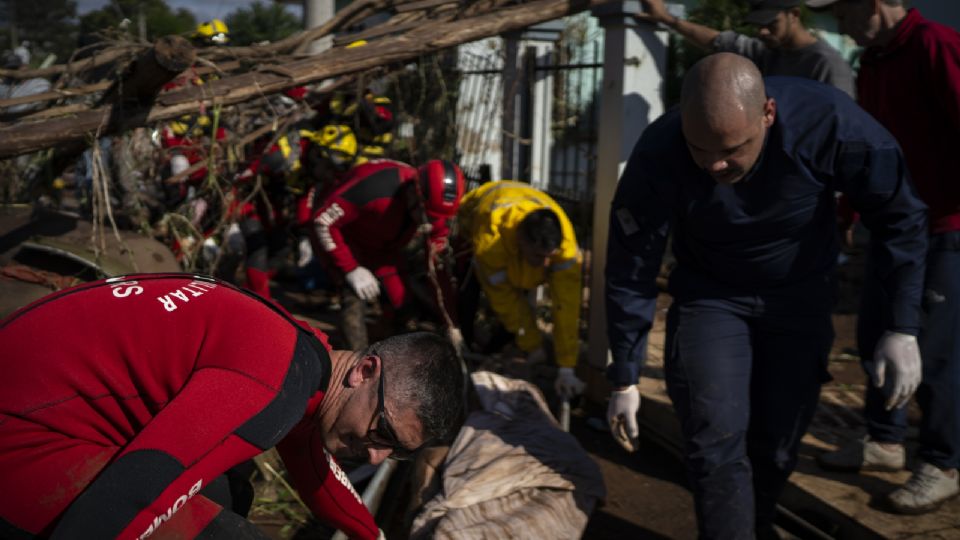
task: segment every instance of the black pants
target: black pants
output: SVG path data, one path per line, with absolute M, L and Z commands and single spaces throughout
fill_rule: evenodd
M 482 288 L 471 263 L 463 276 L 458 276 L 459 290 L 457 301 L 457 314 L 465 344 L 469 348 L 474 346 L 475 330 L 474 326 L 480 309 L 480 297 Z M 493 323 L 490 339 L 480 350 L 483 354 L 491 354 L 499 351 L 515 337 L 502 324 L 497 321 Z
M 771 531 L 777 499 L 796 464 L 799 445 L 815 411 L 821 384 L 826 378 L 826 364 L 833 337 L 829 303 L 820 298 L 814 306 L 803 295 L 777 302 L 758 296 L 729 297 L 676 300 L 668 313 L 665 367 L 668 392 L 679 417 L 685 441 L 685 461 L 694 494 L 699 530 L 703 539 L 750 539 L 764 536 Z

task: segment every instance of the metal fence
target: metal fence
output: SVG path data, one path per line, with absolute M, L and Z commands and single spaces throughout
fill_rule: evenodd
M 548 63 L 537 65 L 535 70 L 551 73 L 553 82 L 553 105 L 551 113 L 551 134 L 550 163 L 546 191 L 556 198 L 578 203 L 592 201 L 596 173 L 599 93 L 602 80 L 601 43 L 592 42 L 582 46 L 565 45 L 556 48 Z
M 460 50 L 460 80 L 457 121 L 457 138 L 458 162 L 467 177 L 475 182 L 492 178 L 494 173 L 489 169 L 497 166 L 497 160 L 490 158 L 499 157 L 500 117 L 502 113 L 503 77 L 503 61 L 499 54 L 474 50 Z
M 602 80 L 602 41 L 595 39 L 575 43 L 562 38 L 550 45 L 526 43 L 520 51 L 516 70 L 511 70 L 510 45 L 500 41 L 498 46 L 475 44 L 459 53 L 460 82 L 457 121 L 457 144 L 459 164 L 473 187 L 490 178 L 504 178 L 528 182 L 545 191 L 565 207 L 580 234 L 585 234 L 590 225 L 596 175 L 599 99 Z

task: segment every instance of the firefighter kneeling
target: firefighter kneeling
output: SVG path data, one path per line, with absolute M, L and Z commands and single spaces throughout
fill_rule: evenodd
M 417 237 L 425 239 L 425 252 L 428 267 L 436 268 L 441 255 L 446 252 L 450 220 L 456 213 L 464 192 L 464 177 L 459 167 L 447 161 L 431 160 L 418 169 L 402 162 L 390 160 L 375 160 L 353 167 L 346 178 L 317 205 L 311 215 L 310 235 L 314 251 L 343 283 L 343 329 L 349 346 L 363 348 L 369 342 L 364 321 L 365 304 L 385 295 L 388 302 L 387 310 L 394 312 L 410 305 L 412 300 L 409 272 L 405 263 L 407 246 Z M 452 321 L 449 304 L 453 291 L 449 278 L 442 274 L 435 289 L 435 307 L 444 321 Z
M 464 280 L 459 307 L 460 320 L 464 322 L 464 337 L 468 345 L 473 339 L 472 322 L 475 318 L 478 296 L 481 288 L 502 325 L 531 364 L 546 360 L 543 338 L 536 322 L 536 313 L 527 300 L 527 293 L 543 284 L 548 285 L 552 308 L 553 334 L 558 372 L 554 387 L 561 397 L 570 398 L 582 392 L 585 385 L 574 373 L 579 351 L 578 334 L 582 284 L 582 259 L 571 222 L 561 207 L 546 193 L 519 182 L 502 181 L 485 184 L 465 195 L 458 214 L 459 235 L 468 244 L 473 256 L 470 272 Z

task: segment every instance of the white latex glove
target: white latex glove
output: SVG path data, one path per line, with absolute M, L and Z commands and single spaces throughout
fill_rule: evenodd
M 572 367 L 560 367 L 555 380 L 555 389 L 558 395 L 565 399 L 570 399 L 577 395 L 581 394 L 587 385 L 576 376 Z
M 613 437 L 621 446 L 629 452 L 635 452 L 639 446 L 639 430 L 637 420 L 641 399 L 636 385 L 632 385 L 623 390 L 614 390 L 611 394 L 608 406 L 607 418 Z
M 916 337 L 911 335 L 888 331 L 882 335 L 877 344 L 872 360 L 864 364 L 865 368 L 876 387 L 883 388 L 887 380 L 886 375 L 890 375 L 889 387 L 887 399 L 885 406 L 888 411 L 906 405 L 916 390 L 921 380 L 921 360 Z
M 358 267 L 347 273 L 345 277 L 348 283 L 362 300 L 369 301 L 376 299 L 379 295 L 379 285 L 377 279 L 369 270 L 359 265 Z

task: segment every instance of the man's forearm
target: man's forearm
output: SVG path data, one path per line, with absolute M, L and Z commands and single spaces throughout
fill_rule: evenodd
M 720 32 L 711 28 L 673 16 L 671 18 L 663 21 L 663 24 L 680 34 L 686 39 L 701 48 L 709 51 L 713 51 L 713 43 Z

